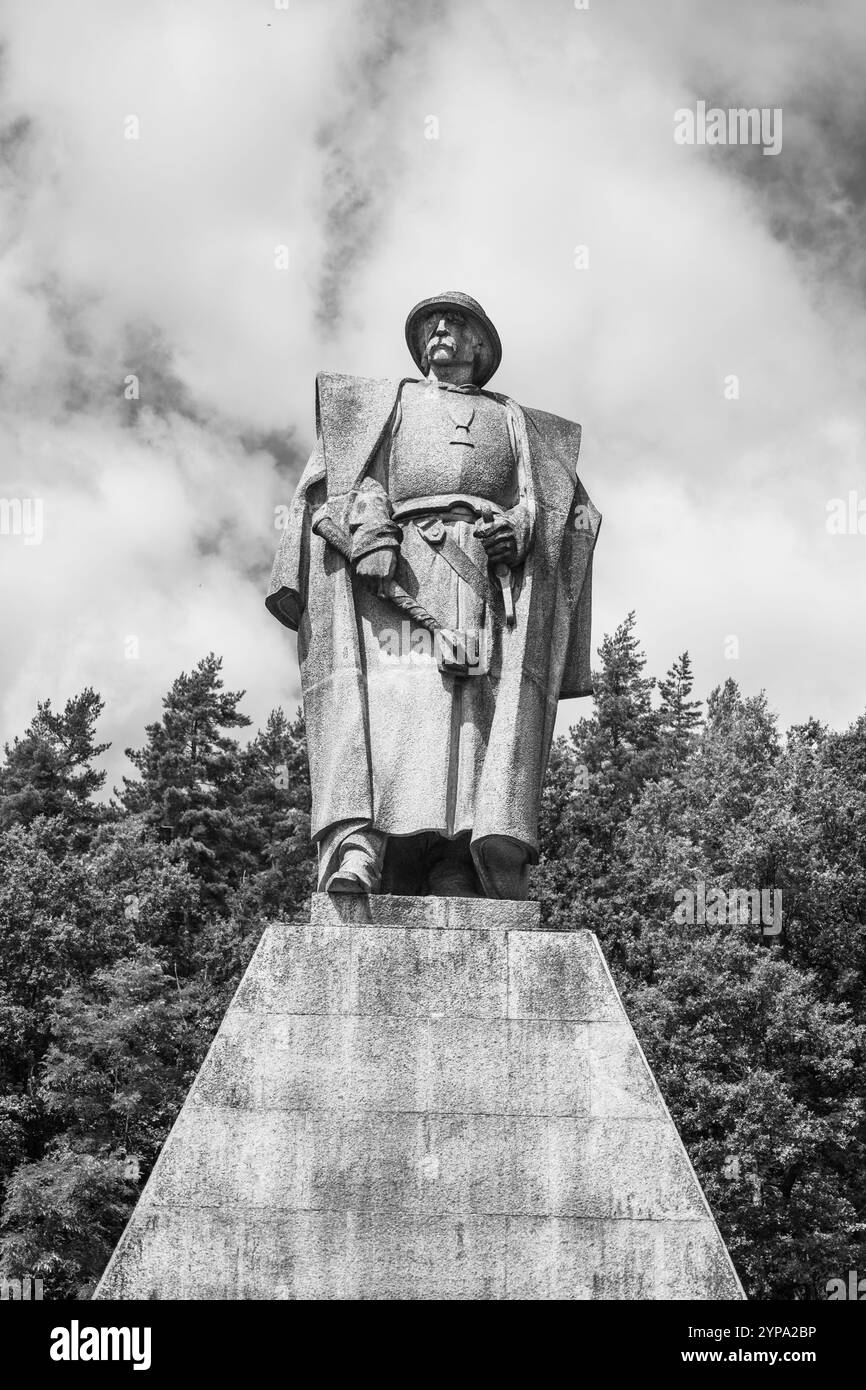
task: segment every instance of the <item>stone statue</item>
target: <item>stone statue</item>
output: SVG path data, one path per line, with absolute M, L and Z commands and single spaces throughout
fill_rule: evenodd
M 501 360 L 500 335 L 480 305 L 465 293 L 449 292 L 419 302 L 406 319 L 406 344 L 423 379 L 375 380 L 327 373 L 317 376 L 315 448 L 301 478 L 278 549 L 267 607 L 287 627 L 297 630 L 312 787 L 312 835 L 319 849 L 319 891 L 526 899 L 529 865 L 536 861 L 539 802 L 559 698 L 590 694 L 591 563 L 601 518 L 576 476 L 581 426 L 485 389 Z

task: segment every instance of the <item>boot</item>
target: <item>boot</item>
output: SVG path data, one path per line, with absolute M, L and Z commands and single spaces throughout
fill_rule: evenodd
M 428 893 L 435 896 L 478 898 L 484 896 L 471 855 L 468 834 L 462 834 L 453 840 L 441 840 L 435 848 L 428 871 Z
M 349 848 L 343 853 L 339 867 L 330 877 L 325 886 L 325 893 L 344 893 L 367 894 L 376 892 L 379 875 L 379 866 L 377 860 L 366 851 L 356 848 Z

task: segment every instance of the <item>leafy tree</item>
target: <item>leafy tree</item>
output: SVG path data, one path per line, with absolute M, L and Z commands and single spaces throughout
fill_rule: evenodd
M 751 1296 L 774 1298 L 822 1298 L 826 1280 L 854 1265 L 866 1225 L 860 1176 L 866 1164 L 863 1072 L 866 856 L 866 719 L 843 735 L 831 735 L 813 720 L 782 742 L 764 694 L 745 699 L 732 679 L 710 694 L 702 728 L 685 653 L 659 684 L 661 699 L 655 728 L 632 616 L 601 646 L 595 710 L 554 747 L 542 808 L 542 860 L 535 876 L 550 926 L 589 926 L 598 933 L 633 1021 Z M 765 937 L 759 924 L 677 925 L 673 916 L 677 892 L 709 888 L 780 891 L 783 905 L 782 933 Z
M 0 1222 L 0 1265 L 7 1277 L 20 1278 L 30 1276 L 44 1279 L 46 1294 L 52 1298 L 88 1298 L 117 1241 L 133 1204 L 135 1189 L 126 1162 L 114 1157 L 78 1153 L 60 1142 L 37 1161 L 19 1166 L 9 1184 Z
M 183 990 L 177 977 L 171 978 L 151 948 L 141 946 L 134 955 L 96 973 L 87 986 L 73 985 L 58 1000 L 53 1014 L 52 1042 L 44 1060 L 40 1092 L 47 1115 L 62 1118 L 64 1136 L 81 1150 L 129 1154 L 150 1166 L 193 1078 L 203 1050 L 195 1028 L 198 989 L 193 983 Z
M 827 1279 L 856 1263 L 861 1230 L 853 1197 L 853 1173 L 862 1166 L 863 1097 L 857 1074 L 862 1064 L 866 1030 L 854 1025 L 847 1008 L 820 1001 L 814 979 L 786 963 L 778 952 L 758 950 L 740 935 L 709 930 L 681 935 L 666 927 L 664 936 L 655 928 L 653 982 L 625 989 L 628 1008 L 740 1273 L 753 1298 L 821 1298 Z

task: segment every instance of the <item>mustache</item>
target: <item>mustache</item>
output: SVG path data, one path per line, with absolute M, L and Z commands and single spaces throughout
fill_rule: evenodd
M 454 337 L 449 334 L 433 334 L 426 344 L 428 351 L 438 346 L 451 346 L 456 350 L 457 345 Z

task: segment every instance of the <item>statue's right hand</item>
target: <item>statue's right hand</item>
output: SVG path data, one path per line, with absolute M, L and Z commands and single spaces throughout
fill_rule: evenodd
M 364 586 L 371 592 L 381 597 L 385 597 L 385 584 L 395 575 L 397 554 L 395 547 L 386 547 L 369 553 L 359 558 L 355 563 L 356 572 Z

